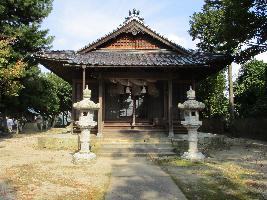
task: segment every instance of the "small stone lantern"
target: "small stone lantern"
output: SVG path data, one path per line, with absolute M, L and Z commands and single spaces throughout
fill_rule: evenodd
M 73 162 L 76 163 L 80 163 L 87 162 L 91 160 L 96 158 L 96 156 L 94 153 L 90 152 L 90 132 L 93 127 L 97 125 L 97 124 L 98 123 L 93 120 L 94 115 L 94 111 L 99 109 L 100 107 L 99 103 L 95 104 L 91 99 L 91 90 L 88 89 L 88 85 L 86 85 L 86 87 L 83 91 L 83 100 L 73 104 L 73 108 L 79 111 L 80 114 L 79 119 L 77 122 L 78 127 L 81 129 L 81 133 L 79 137 L 80 147 L 80 148 L 79 152 L 75 153 L 73 156 Z
M 187 91 L 187 96 L 188 100 L 186 100 L 183 104 L 179 103 L 178 108 L 182 110 L 184 114 L 184 121 L 181 121 L 181 123 L 188 131 L 188 136 L 189 148 L 188 152 L 185 152 L 182 157 L 191 160 L 200 160 L 204 159 L 204 155 L 200 152 L 198 150 L 198 146 L 197 148 L 198 142 L 198 134 L 197 129 L 202 125 L 202 121 L 199 121 L 199 111 L 205 108 L 204 104 L 195 100 L 195 91 L 190 87 L 190 91 Z

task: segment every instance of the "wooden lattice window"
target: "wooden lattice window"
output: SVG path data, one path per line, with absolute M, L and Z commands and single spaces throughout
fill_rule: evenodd
M 120 38 L 119 38 L 112 43 L 106 46 L 105 48 L 112 49 L 159 49 L 160 47 L 158 45 L 154 44 L 150 41 L 141 37 L 136 37 L 124 36 Z

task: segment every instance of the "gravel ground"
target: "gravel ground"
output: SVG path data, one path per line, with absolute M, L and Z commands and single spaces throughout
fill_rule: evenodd
M 75 152 L 64 150 L 43 150 L 37 149 L 37 137 L 46 134 L 51 134 L 51 130 L 49 133 L 40 133 L 28 135 L 19 135 L 19 137 L 7 138 L 6 139 L 0 138 L 0 199 L 6 200 L 17 199 L 15 200 L 44 199 L 48 200 L 71 199 L 103 199 L 110 180 L 111 166 L 109 158 L 98 158 L 96 162 L 89 165 L 76 165 L 72 164 L 72 154 Z

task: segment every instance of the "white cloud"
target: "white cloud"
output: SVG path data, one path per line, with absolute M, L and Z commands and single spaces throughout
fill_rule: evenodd
M 52 12 L 44 22 L 43 27 L 50 29 L 50 34 L 55 36 L 56 38 L 53 44 L 54 45 L 53 49 L 72 49 L 76 50 L 92 42 L 117 28 L 128 14 L 128 10 L 135 8 L 141 10 L 141 16 L 145 18 L 145 23 L 149 25 L 158 32 L 168 37 L 170 35 L 175 42 L 187 48 L 193 48 L 194 46 L 188 33 L 187 32 L 189 26 L 188 22 L 190 14 L 181 16 L 181 12 L 177 13 L 174 12 L 171 14 L 167 12 L 178 2 L 174 1 L 168 1 L 164 2 L 156 0 L 139 0 L 131 1 L 121 0 L 105 1 L 65 0 L 63 1 L 54 1 L 53 7 L 54 8 Z
M 185 38 L 187 37 L 183 37 L 173 34 L 168 34 L 167 37 L 168 39 L 181 46 L 185 48 L 191 49 L 195 49 L 196 47 L 194 42 L 189 39 L 189 37 Z
M 256 57 L 255 55 L 255 59 L 260 60 L 261 60 L 267 63 L 267 52 L 264 52 L 260 54 L 259 53 Z
M 233 80 L 235 81 L 237 79 L 239 71 L 241 67 L 242 66 L 236 63 L 233 63 Z M 267 52 L 262 52 L 264 53 L 259 54 L 254 57 L 256 60 L 261 60 L 265 62 L 267 62 Z
M 60 38 L 56 37 L 54 40 L 54 45 L 60 48 L 61 49 L 67 48 L 66 47 L 68 43 L 66 39 L 67 38 Z
M 235 81 L 237 79 L 239 70 L 240 70 L 241 67 L 242 66 L 236 63 L 232 63 L 232 73 L 233 81 Z

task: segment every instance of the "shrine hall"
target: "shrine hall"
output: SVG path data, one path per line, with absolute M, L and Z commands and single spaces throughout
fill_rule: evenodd
M 114 30 L 106 35 L 76 51 L 71 50 L 39 52 L 35 57 L 41 64 L 54 73 L 68 82 L 72 85 L 72 97 L 73 103 L 81 100 L 82 96 L 82 92 L 87 84 L 92 93 L 92 100 L 100 105 L 100 110 L 94 114 L 98 124 L 96 128 L 97 135 L 103 135 L 108 134 L 112 131 L 115 131 L 127 134 L 133 132 L 149 132 L 153 133 L 160 132 L 166 132 L 171 138 L 174 134 L 178 134 L 187 131 L 179 124 L 183 117 L 178 108 L 177 104 L 186 101 L 186 93 L 191 85 L 194 90 L 196 83 L 219 71 L 229 63 L 229 59 L 225 55 L 208 53 L 186 49 L 166 38 L 152 29 L 144 23 L 144 19 L 140 17 L 138 10 L 129 11 L 129 16 L 125 18 L 125 21 Z M 75 122 L 78 118 L 78 114 L 72 109 L 72 117 Z

